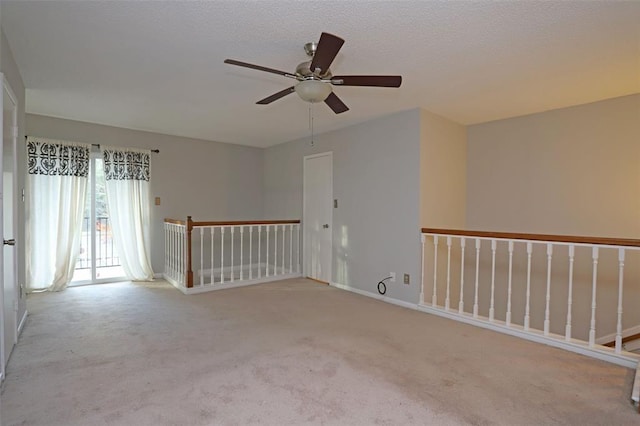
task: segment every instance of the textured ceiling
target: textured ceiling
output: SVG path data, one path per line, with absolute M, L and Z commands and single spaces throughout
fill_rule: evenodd
M 217 141 L 264 147 L 309 135 L 309 106 L 293 94 L 264 107 L 254 102 L 291 85 L 291 79 L 223 64 L 225 57 L 288 71 L 304 60 L 303 43 L 317 41 L 322 30 L 347 40 L 331 68 L 335 74 L 400 74 L 404 77 L 401 89 L 338 87 L 334 90 L 352 110 L 335 116 L 324 103 L 313 106 L 315 133 L 336 129 L 398 111 L 420 107 L 467 125 L 640 92 L 640 2 L 586 2 L 582 1 L 504 2 L 353 1 L 344 1 L 78 2 L 2 2 L 2 25 L 27 88 L 27 112 Z

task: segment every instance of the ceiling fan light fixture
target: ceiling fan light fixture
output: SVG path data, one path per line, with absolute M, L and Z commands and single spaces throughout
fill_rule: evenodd
M 332 88 L 331 84 L 316 80 L 303 80 L 295 86 L 295 91 L 303 101 L 314 103 L 323 102 L 332 92 Z

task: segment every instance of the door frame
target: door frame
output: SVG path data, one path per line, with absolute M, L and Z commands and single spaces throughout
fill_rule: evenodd
M 304 250 L 305 244 L 305 236 L 307 235 L 306 218 L 307 213 L 306 208 L 307 191 L 306 190 L 307 185 L 306 182 L 306 168 L 307 160 L 327 156 L 331 158 L 331 170 L 330 177 L 331 199 L 333 199 L 333 151 L 328 151 L 326 152 L 304 156 L 303 159 L 303 216 L 303 236 L 302 240 L 303 256 L 302 272 L 304 277 L 308 277 L 308 272 L 306 269 L 308 252 Z M 332 275 L 333 253 L 333 207 L 329 219 L 328 218 L 330 231 L 329 235 L 330 251 L 328 270 L 329 285 L 331 282 Z
M 96 261 L 97 247 L 95 227 L 96 219 L 96 189 L 97 185 L 96 176 L 96 160 L 101 160 L 102 156 L 101 152 L 92 150 L 90 153 L 90 163 L 89 172 L 91 185 L 87 185 L 87 196 L 90 201 L 90 207 L 89 228 L 92 230 L 89 244 L 92 256 L 90 269 L 91 271 L 91 278 L 87 280 L 83 280 L 71 281 L 68 286 L 71 287 L 76 287 L 88 285 L 109 284 L 128 280 L 127 279 L 123 269 L 123 276 L 101 278 L 97 278 L 97 270 Z
M 4 142 L 4 130 L 8 123 L 4 123 L 4 97 L 5 91 L 14 105 L 10 124 L 11 132 L 12 166 L 14 175 L 12 181 L 12 237 L 15 241 L 13 260 L 11 267 L 13 268 L 13 292 L 16 298 L 13 302 L 12 311 L 15 326 L 12 331 L 13 335 L 11 340 L 14 346 L 17 342 L 19 325 L 20 326 L 18 317 L 19 301 L 22 296 L 22 292 L 18 285 L 18 256 L 21 243 L 18 232 L 18 194 L 17 163 L 18 115 L 18 99 L 11 87 L 4 74 L 0 72 L 2 98 L 0 98 L 0 108 L 3 114 L 0 120 L 0 132 L 2 135 L 3 146 L 0 155 L 0 186 L 3 180 Z M 0 329 L 0 376 L 0 382 L 6 377 L 6 355 L 7 349 L 4 344 L 5 340 L 4 329 L 4 324 Z M 1 278 L 0 305 L 0 317 L 4 319 L 4 262 L 0 269 Z M 4 208 L 4 192 L 0 201 L 0 207 Z M 0 228 L 4 241 L 4 226 L 0 223 Z M 0 214 L 0 221 L 3 221 L 3 214 Z

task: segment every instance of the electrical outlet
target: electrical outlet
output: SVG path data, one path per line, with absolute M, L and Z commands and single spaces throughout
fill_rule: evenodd
M 395 282 L 396 280 L 396 273 L 394 272 L 390 272 L 390 282 Z
M 405 273 L 404 276 L 404 284 L 410 284 L 410 275 Z

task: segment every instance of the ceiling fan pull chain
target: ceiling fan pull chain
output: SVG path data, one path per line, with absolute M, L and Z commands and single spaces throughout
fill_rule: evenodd
M 309 103 L 309 125 L 311 133 L 311 141 L 310 143 L 313 148 L 314 145 L 314 129 L 313 116 L 313 112 L 312 107 L 313 109 L 313 103 Z

